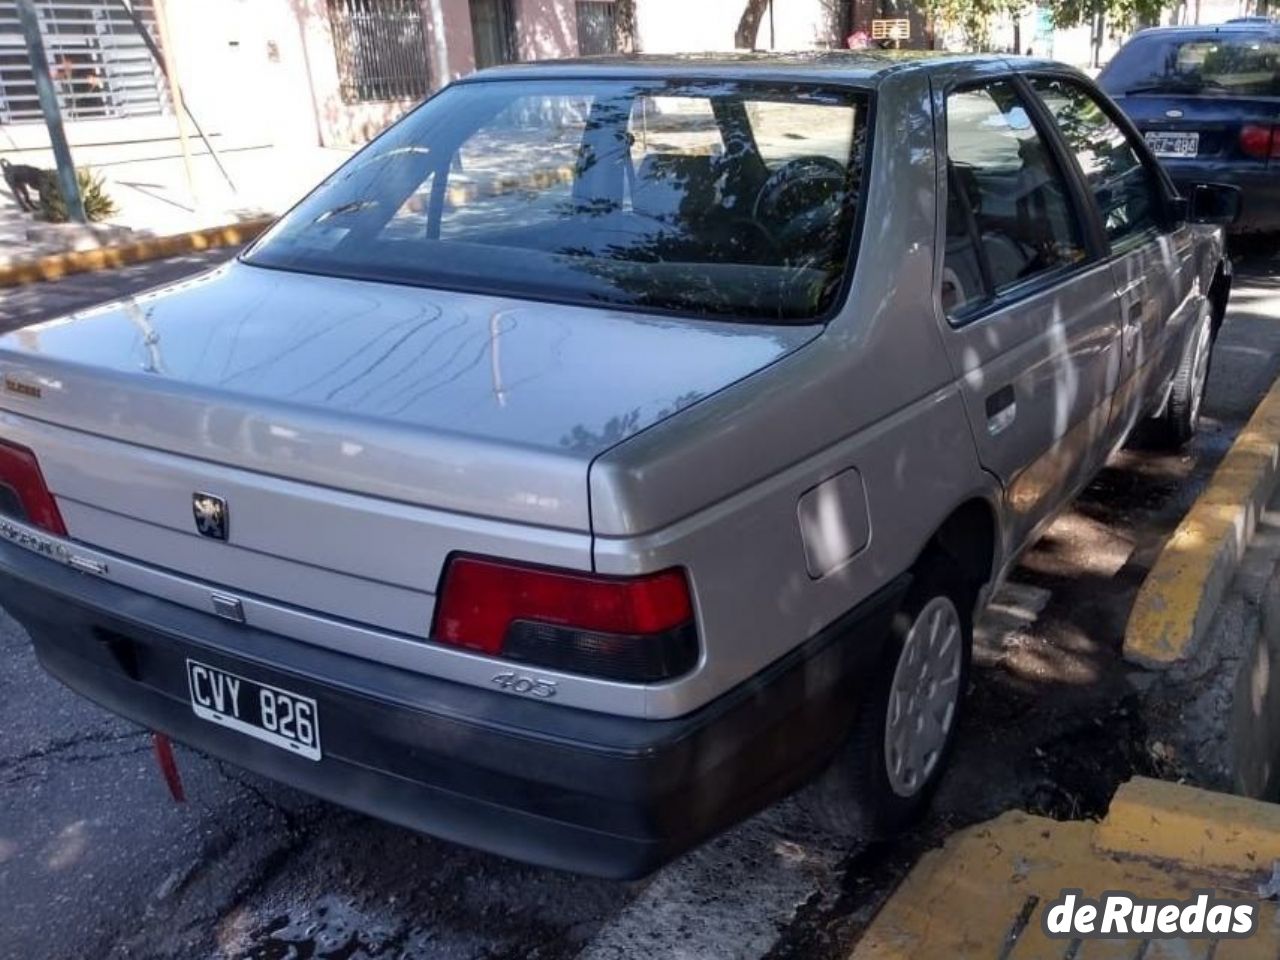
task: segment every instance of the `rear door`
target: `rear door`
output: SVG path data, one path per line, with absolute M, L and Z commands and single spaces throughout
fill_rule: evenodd
M 1186 223 L 1169 224 L 1164 191 L 1156 163 L 1140 138 L 1086 82 L 1073 76 L 1048 74 L 1028 77 L 1029 84 L 1052 117 L 1069 153 L 1077 164 L 1097 208 L 1108 246 L 1123 325 L 1121 371 L 1108 434 L 1109 445 L 1118 444 L 1137 421 L 1162 399 L 1161 392 L 1177 368 L 1186 334 L 1201 299 L 1193 255 L 1193 234 Z
M 1118 365 L 1119 324 L 1113 280 L 1065 166 L 1015 78 L 1007 74 L 949 89 L 944 96 L 947 187 L 940 298 L 948 326 L 946 340 L 961 386 L 982 463 L 1004 483 L 1007 501 L 1006 548 L 1016 550 L 1087 480 L 1100 461 L 1099 442 L 1108 424 L 1111 394 Z

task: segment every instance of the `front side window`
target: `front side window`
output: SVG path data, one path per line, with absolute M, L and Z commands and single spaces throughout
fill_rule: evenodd
M 1083 232 L 1071 203 L 1067 184 L 1051 153 L 1035 127 L 1016 89 L 1008 81 L 1000 81 L 951 93 L 946 103 L 948 198 L 942 294 L 943 307 L 953 318 L 971 311 L 993 296 L 1084 258 Z
M 1157 228 L 1160 192 L 1156 176 L 1144 166 L 1133 144 L 1092 95 L 1076 83 L 1056 78 L 1031 78 L 1030 83 L 1047 107 L 1084 174 L 1099 209 L 1108 238 L 1114 245 Z
M 255 265 L 514 296 L 647 308 L 748 321 L 810 322 L 830 308 L 847 272 L 865 148 L 866 94 L 855 90 L 801 85 L 719 82 L 503 80 L 456 85 L 430 101 L 350 160 L 286 217 L 245 258 Z

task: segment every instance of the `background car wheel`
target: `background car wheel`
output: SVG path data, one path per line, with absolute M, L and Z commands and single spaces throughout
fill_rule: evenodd
M 967 682 L 972 646 L 972 622 L 977 590 L 945 555 L 935 552 L 921 561 L 913 572 L 913 582 L 891 626 L 884 653 L 857 712 L 850 738 L 830 766 L 801 796 L 820 826 L 842 835 L 873 839 L 891 836 L 915 821 L 925 810 L 939 782 L 953 746 Z
M 1213 340 L 1213 327 L 1210 307 L 1207 303 L 1202 308 L 1196 327 L 1173 380 L 1171 392 L 1163 415 L 1154 423 L 1155 439 L 1159 445 L 1171 449 L 1181 448 L 1191 439 L 1197 428 L 1209 370 Z

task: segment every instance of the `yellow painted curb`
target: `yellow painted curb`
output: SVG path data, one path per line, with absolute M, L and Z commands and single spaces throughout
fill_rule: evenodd
M 0 288 L 56 279 L 72 274 L 107 269 L 221 247 L 242 245 L 254 239 L 275 221 L 272 217 L 252 220 L 177 234 L 141 240 L 84 251 L 56 254 L 0 266 Z
M 1189 657 L 1206 632 L 1250 540 L 1260 513 L 1275 489 L 1280 451 L 1280 380 L 1276 382 L 1260 403 L 1206 487 L 1165 546 L 1138 593 L 1128 621 L 1123 646 L 1124 658 L 1144 666 L 1162 668 Z
M 1060 960 L 1064 957 L 1163 960 L 1194 960 L 1240 958 L 1273 960 L 1280 955 L 1280 915 L 1274 902 L 1259 902 L 1256 885 L 1272 876 L 1272 854 L 1280 837 L 1280 820 L 1273 805 L 1158 781 L 1135 780 L 1121 787 L 1102 823 L 1056 821 L 1015 811 L 954 834 L 943 847 L 925 854 L 879 912 L 852 952 L 852 960 L 956 960 L 975 956 L 995 960 Z M 1126 891 L 1139 898 L 1186 901 L 1199 891 L 1211 890 L 1216 897 L 1257 905 L 1257 930 L 1246 939 L 1179 938 L 1165 939 L 1134 937 L 1078 941 L 1050 937 L 1044 927 L 1045 913 L 1065 890 L 1077 890 L 1090 899 L 1112 891 Z M 1177 831 L 1190 830 L 1193 840 L 1179 846 Z M 1227 838 L 1220 850 L 1215 847 L 1218 837 Z
M 1245 870 L 1256 868 L 1269 870 L 1273 861 L 1280 859 L 1280 806 L 1243 797 L 1206 791 L 1191 787 L 1137 777 L 1120 787 L 1113 798 L 1107 816 L 1095 831 L 1094 844 L 1099 849 L 1143 857 L 1174 861 L 1194 867 Z

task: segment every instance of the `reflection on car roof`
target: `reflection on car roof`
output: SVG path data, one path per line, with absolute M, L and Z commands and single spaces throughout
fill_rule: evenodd
M 459 82 L 493 79 L 524 79 L 554 77 L 634 76 L 639 77 L 750 77 L 759 79 L 828 76 L 837 79 L 872 79 L 891 71 L 952 63 L 998 63 L 1016 58 L 990 54 L 954 54 L 943 51 L 830 50 L 785 53 L 740 51 L 691 54 L 618 54 L 502 65 L 478 72 Z

